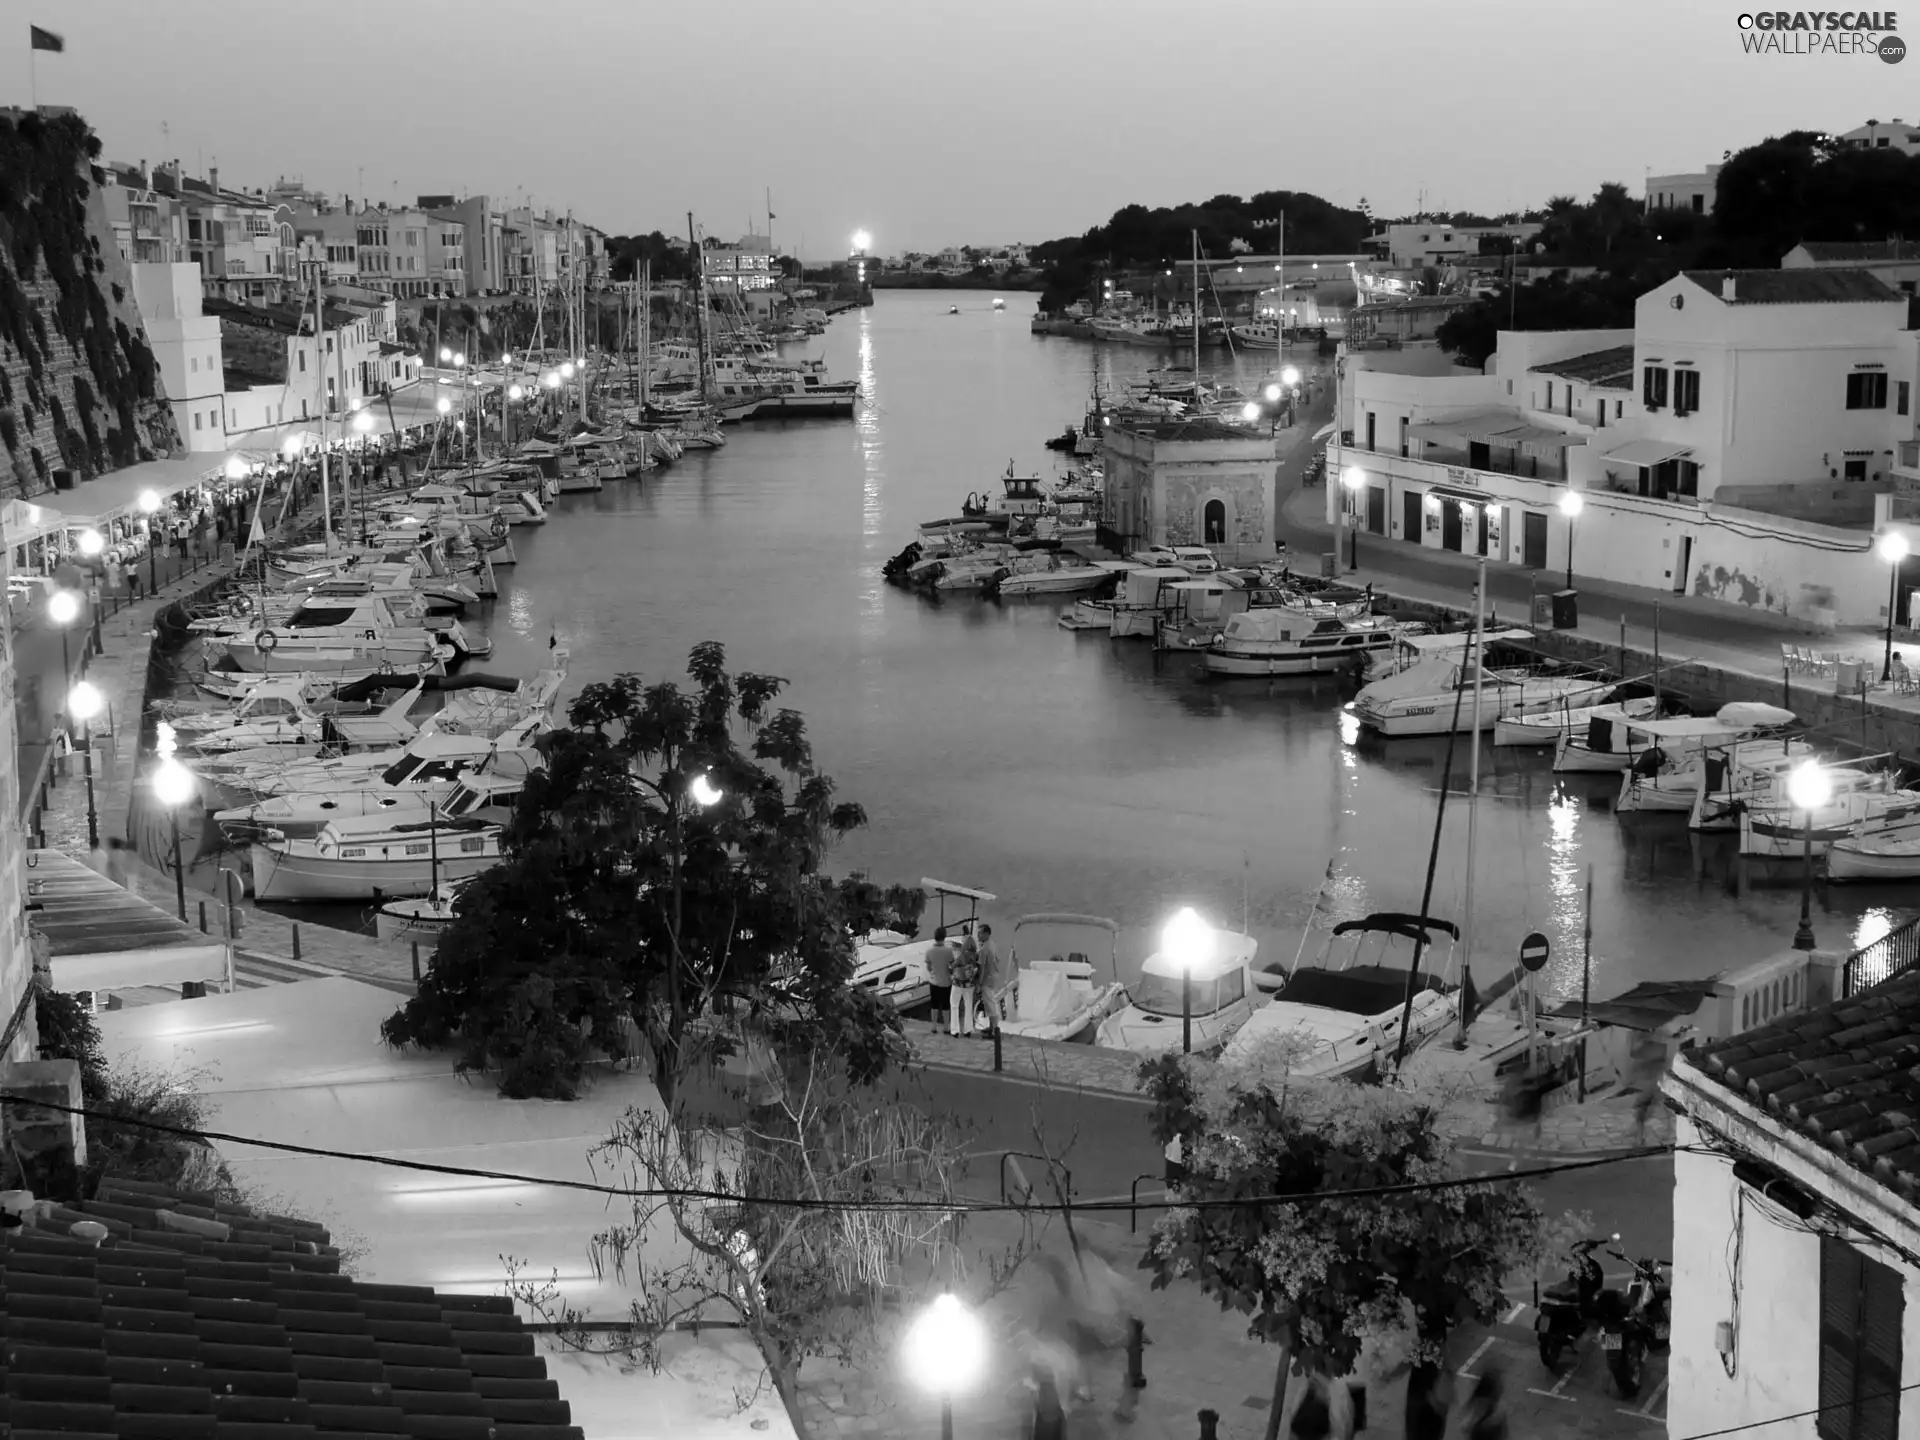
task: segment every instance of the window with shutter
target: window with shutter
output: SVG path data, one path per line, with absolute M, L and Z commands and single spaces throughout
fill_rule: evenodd
M 1901 1273 L 1866 1257 L 1840 1240 L 1821 1238 L 1819 1413 L 1815 1429 L 1821 1440 L 1896 1440 L 1901 1379 L 1901 1338 L 1904 1301 Z
M 1649 410 L 1656 410 L 1664 407 L 1667 401 L 1668 391 L 1668 370 L 1663 367 L 1650 366 L 1645 369 L 1643 383 L 1643 402 Z

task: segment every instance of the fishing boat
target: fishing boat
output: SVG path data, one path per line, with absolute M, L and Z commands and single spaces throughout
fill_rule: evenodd
M 255 840 L 249 848 L 254 898 L 263 901 L 304 902 L 341 901 L 427 895 L 441 882 L 466 880 L 501 862 L 501 826 L 478 820 L 448 821 L 430 817 L 397 820 L 384 816 L 332 820 L 311 837 L 267 836 Z
M 1415 1050 L 1440 1036 L 1459 1019 L 1458 993 L 1446 979 L 1460 931 L 1451 921 L 1384 911 L 1334 925 L 1319 961 L 1276 977 L 1254 971 L 1255 984 L 1273 989 L 1272 998 L 1253 1013 L 1223 1050 L 1223 1062 L 1279 1068 L 1294 1076 L 1322 1079 L 1354 1079 L 1379 1075 L 1400 1052 L 1402 1013 L 1407 1014 L 1406 1051 Z M 1447 961 L 1436 974 L 1431 959 L 1444 941 Z M 1415 968 L 1416 955 L 1427 965 Z
M 1558 745 L 1567 736 L 1589 734 L 1596 721 L 1606 727 L 1627 720 L 1656 718 L 1661 704 L 1655 696 L 1627 696 L 1616 691 L 1596 706 L 1565 706 L 1559 709 L 1501 718 L 1494 726 L 1493 743 L 1499 747 Z
M 1185 1031 L 1190 1030 L 1193 1053 L 1209 1053 L 1222 1048 L 1255 1012 L 1254 961 L 1258 946 L 1251 935 L 1211 930 L 1207 952 L 1188 966 L 1162 950 L 1147 957 L 1139 983 L 1129 988 L 1127 1003 L 1100 1022 L 1094 1044 L 1146 1055 L 1182 1050 Z
M 1162 586 L 1160 593 L 1168 603 L 1166 611 L 1155 619 L 1153 635 L 1155 649 L 1163 651 L 1206 652 L 1230 621 L 1229 603 L 1244 604 L 1246 598 L 1217 574 L 1204 578 L 1184 579 Z
M 478 766 L 448 777 L 436 769 L 414 769 L 389 783 L 386 772 L 367 779 L 365 789 L 291 792 L 215 812 L 212 818 L 230 840 L 246 842 L 272 831 L 290 837 L 310 837 L 331 821 L 381 816 L 396 820 L 424 818 L 435 811 L 444 819 L 478 818 L 504 824 L 525 784 L 526 766 L 510 764 L 497 771 L 487 769 L 485 757 Z
M 1155 634 L 1160 620 L 1174 612 L 1174 603 L 1166 591 L 1167 587 L 1191 579 L 1190 572 L 1175 565 L 1136 565 L 1122 576 L 1120 592 L 1107 604 L 1110 617 L 1109 630 L 1112 638 L 1143 637 L 1151 639 Z
M 1733 747 L 1723 764 L 1709 751 L 1706 765 L 1696 773 L 1696 793 L 1689 814 L 1689 828 L 1701 832 L 1738 832 L 1749 809 L 1780 811 L 1788 807 L 1787 782 L 1791 771 L 1808 759 L 1820 760 L 1826 773 L 1833 803 L 1856 790 L 1889 792 L 1896 788 L 1895 772 L 1877 767 L 1893 757 L 1882 754 L 1843 762 L 1819 756 L 1803 742 L 1796 750 L 1785 739 L 1773 750 L 1764 741 Z
M 1663 813 L 1692 816 L 1702 802 L 1703 784 L 1716 812 L 1723 798 L 1730 808 L 1736 797 L 1729 787 L 1729 778 L 1740 775 L 1742 763 L 1755 767 L 1796 763 L 1814 753 L 1806 744 L 1782 736 L 1710 742 L 1702 746 L 1679 746 L 1671 751 L 1658 745 L 1637 755 L 1623 772 L 1614 807 L 1616 814 Z M 1734 828 L 1738 817 L 1729 807 L 1725 822 L 1702 828 Z
M 1920 792 L 1898 787 L 1896 772 L 1882 771 L 1854 785 L 1845 784 L 1849 771 L 1829 772 L 1829 780 L 1838 782 L 1828 803 L 1809 813 L 1783 801 L 1777 786 L 1766 803 L 1747 803 L 1739 813 L 1740 855 L 1764 859 L 1797 859 L 1805 855 L 1826 856 L 1832 844 L 1900 827 L 1909 822 L 1920 821 Z
M 1619 706 L 1601 706 L 1592 711 L 1584 728 L 1562 734 L 1556 744 L 1555 773 L 1619 773 L 1640 764 L 1658 765 L 1675 756 L 1757 737 L 1797 723 L 1792 712 L 1757 702 L 1731 702 L 1713 716 L 1672 716 L 1620 714 L 1644 702 L 1631 701 Z
M 1826 849 L 1826 876 L 1832 882 L 1887 882 L 1920 879 L 1920 817 L 1908 817 L 1898 823 L 1875 827 L 1831 842 Z
M 910 1009 L 927 1003 L 931 983 L 925 955 L 933 944 L 931 928 L 924 940 L 894 932 L 872 932 L 857 943 L 852 985 L 869 991 L 896 1009 Z M 921 885 L 936 902 L 938 918 L 932 928 L 944 928 L 951 939 L 971 935 L 980 921 L 979 907 L 998 899 L 993 893 L 931 878 L 922 878 Z
M 1220 634 L 1212 639 L 1203 659 L 1208 673 L 1228 677 L 1316 674 L 1356 668 L 1371 655 L 1394 646 L 1398 627 L 1391 622 L 1372 618 L 1361 620 L 1342 619 L 1327 608 L 1285 604 L 1255 607 L 1231 616 Z
M 376 937 L 383 941 L 407 942 L 414 941 L 427 945 L 437 945 L 441 936 L 455 919 L 455 896 L 459 887 L 440 883 L 428 895 L 390 900 L 378 906 L 374 915 Z

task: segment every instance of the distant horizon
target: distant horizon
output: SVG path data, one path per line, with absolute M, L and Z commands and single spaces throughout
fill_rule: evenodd
M 284 174 L 327 194 L 410 205 L 419 194 L 476 194 L 578 217 L 611 235 L 681 231 L 690 209 L 714 235 L 765 234 L 769 208 L 782 254 L 836 252 L 856 230 L 870 231 L 875 255 L 1077 237 L 1131 203 L 1153 208 L 1283 188 L 1382 216 L 1527 212 L 1564 193 L 1584 200 L 1609 179 L 1641 196 L 1646 176 L 1698 172 L 1728 152 L 1798 128 L 1838 133 L 1919 105 L 1907 68 L 1868 57 L 1754 55 L 1742 49 L 1736 4 L 1619 0 L 1603 14 L 1499 0 L 1461 0 L 1441 26 L 1415 0 L 1380 0 L 1366 13 L 1364 54 L 1354 59 L 1355 12 L 1333 0 L 1300 0 L 1282 16 L 1251 0 L 1207 0 L 1151 21 L 1089 0 L 1051 0 L 1043 8 L 986 0 L 961 23 L 932 22 L 876 0 L 828 0 L 808 25 L 777 0 L 735 0 L 721 51 L 711 21 L 691 9 L 553 0 L 534 22 L 504 0 L 470 0 L 453 26 L 444 8 L 335 0 L 327 35 L 380 37 L 351 47 L 351 65 L 300 63 L 325 43 L 302 11 L 270 7 L 243 17 L 215 0 L 32 0 L 30 21 L 63 37 L 62 53 L 31 52 L 24 23 L 1 36 L 0 103 L 72 106 L 95 128 L 108 158 L 177 157 L 198 176 L 217 166 L 227 185 L 267 189 Z M 1153 76 L 1197 78 L 1192 91 L 1139 90 Z M 1504 39 L 1553 62 L 1512 66 Z M 1627 104 L 1628 92 L 1661 94 L 1660 107 Z

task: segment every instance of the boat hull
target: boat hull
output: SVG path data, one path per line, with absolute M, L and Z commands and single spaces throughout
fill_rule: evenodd
M 1332 673 L 1353 669 L 1368 654 L 1381 647 L 1265 654 L 1237 653 L 1219 648 L 1210 649 L 1204 657 L 1205 670 L 1215 675 L 1239 677 L 1264 677 Z
M 1375 707 L 1358 700 L 1351 708 L 1364 726 L 1388 737 L 1446 734 L 1456 729 L 1463 732 L 1473 729 L 1474 698 L 1469 688 L 1459 699 L 1457 726 L 1455 698 L 1451 695 L 1427 697 L 1416 701 L 1396 701 L 1385 707 Z M 1503 718 L 1545 712 L 1566 704 L 1589 705 L 1612 686 L 1610 682 L 1589 687 L 1585 691 L 1529 697 L 1521 686 L 1485 686 L 1480 700 L 1481 730 L 1493 728 Z
M 256 843 L 250 847 L 255 898 L 264 901 L 319 902 L 426 896 L 434 885 L 436 868 L 429 856 L 401 858 L 324 858 L 279 850 L 267 844 Z M 469 879 L 500 863 L 498 851 L 476 855 L 448 854 L 452 840 L 443 845 L 436 870 L 439 883 L 450 884 Z
M 1826 876 L 1831 881 L 1856 882 L 1882 882 L 1920 879 L 1920 843 L 1913 841 L 1877 846 L 1869 842 L 1840 841 L 1830 846 L 1826 854 Z

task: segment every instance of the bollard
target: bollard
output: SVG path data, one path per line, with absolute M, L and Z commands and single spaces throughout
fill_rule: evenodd
M 1218 1440 L 1217 1433 L 1217 1428 L 1219 1417 L 1218 1412 L 1211 1409 L 1203 1409 L 1198 1412 L 1198 1417 L 1200 1428 L 1199 1440 Z
M 414 983 L 418 986 L 421 978 L 419 941 L 415 939 L 411 945 L 412 971 Z
M 1003 1066 L 1002 1037 L 1002 1030 L 997 1020 L 992 1029 L 993 1057 L 992 1069 L 994 1073 L 1001 1073 Z
M 199 928 L 203 934 L 208 933 L 208 919 L 206 902 L 203 900 L 198 902 L 198 912 Z
M 1126 1343 L 1127 1369 L 1127 1385 L 1134 1389 L 1146 1388 L 1147 1383 L 1143 1366 L 1143 1353 L 1146 1342 L 1143 1321 L 1137 1318 L 1130 1318 L 1128 1325 L 1128 1337 Z
M 300 935 L 298 923 L 294 922 L 291 927 L 292 939 L 292 957 L 297 963 L 301 958 L 301 950 Z

